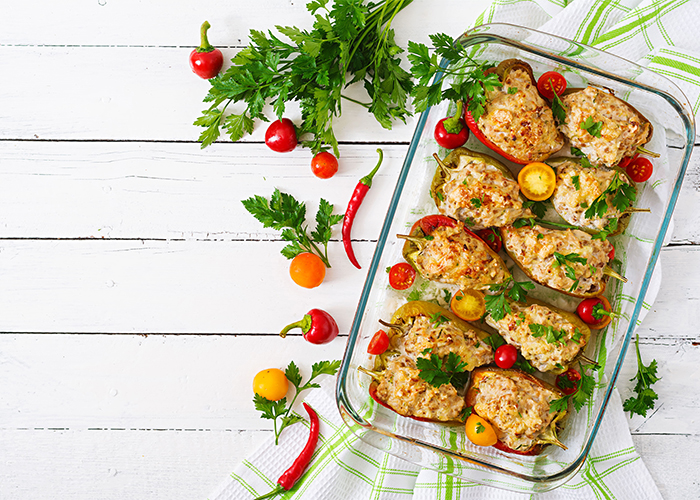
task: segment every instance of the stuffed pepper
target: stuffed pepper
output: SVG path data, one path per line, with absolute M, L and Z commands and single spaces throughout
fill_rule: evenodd
M 636 188 L 625 172 L 618 169 L 584 167 L 578 159 L 566 159 L 550 162 L 556 170 L 556 187 L 552 197 L 552 204 L 559 215 L 567 222 L 589 232 L 598 232 L 606 230 L 611 234 L 619 234 L 627 226 L 631 211 L 640 211 L 632 206 L 636 199 Z
M 608 240 L 593 239 L 591 235 L 581 230 L 570 230 L 549 229 L 538 225 L 517 228 L 512 226 L 500 228 L 504 249 L 529 278 L 543 285 L 575 297 L 590 297 L 602 294 L 605 288 L 606 275 L 619 277 L 607 266 L 612 254 L 613 246 Z
M 497 160 L 487 155 L 471 151 L 465 148 L 456 148 L 442 161 L 435 155 L 438 165 L 431 187 L 431 194 L 440 213 L 456 218 L 472 229 L 477 230 L 493 227 L 499 227 L 513 223 L 517 218 L 533 216 L 530 210 L 523 207 L 524 200 L 521 195 L 517 181 L 507 167 Z
M 606 91 L 590 86 L 582 90 L 567 91 L 562 99 L 566 109 L 566 121 L 558 127 L 569 140 L 571 145 L 581 150 L 594 165 L 611 167 L 616 165 L 625 157 L 633 156 L 640 147 L 650 141 L 653 133 L 653 126 L 642 114 L 629 104 Z
M 449 217 L 433 215 L 425 217 L 414 225 L 409 236 L 397 235 L 398 237 L 406 240 L 403 250 L 403 256 L 425 279 L 442 283 L 458 285 L 461 289 L 485 289 L 491 285 L 503 283 L 510 275 L 504 261 L 480 238 L 466 228 L 463 223 Z
M 562 373 L 566 371 L 571 363 L 581 355 L 591 336 L 591 330 L 577 315 L 529 297 L 525 304 L 507 299 L 510 312 L 497 322 L 491 315 L 486 315 L 486 323 L 498 331 L 505 341 L 519 349 L 521 355 L 530 362 L 533 367 L 542 372 Z
M 466 404 L 473 407 L 474 412 L 491 423 L 498 437 L 496 447 L 502 450 L 522 454 L 538 454 L 544 446 L 551 443 L 566 449 L 557 438 L 557 428 L 566 416 L 567 410 L 552 412 L 550 406 L 552 402 L 564 396 L 558 389 L 530 375 L 518 370 L 494 368 L 478 368 L 473 372 L 466 398 Z
M 485 145 L 511 161 L 521 164 L 544 160 L 561 149 L 564 144 L 564 138 L 557 128 L 551 109 L 538 92 L 531 67 L 525 62 L 515 59 L 509 59 L 499 64 L 494 70 L 499 76 L 503 86 L 495 90 L 487 92 L 487 102 L 484 113 L 476 123 L 470 113 L 466 113 L 465 118 L 470 129 Z

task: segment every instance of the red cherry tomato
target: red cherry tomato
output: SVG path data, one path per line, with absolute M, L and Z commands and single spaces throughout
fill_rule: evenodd
M 638 183 L 647 181 L 651 176 L 653 172 L 653 165 L 650 160 L 644 157 L 640 157 L 633 160 L 627 165 L 626 170 L 627 174 L 633 181 Z
M 610 313 L 612 312 L 612 308 L 608 300 L 604 297 L 600 296 L 585 299 L 578 304 L 576 311 L 580 318 L 593 329 L 600 329 L 608 325 L 612 319 L 610 315 L 602 313 L 601 309 Z
M 451 133 L 446 130 L 444 122 L 451 119 L 451 116 L 440 120 L 435 128 L 434 137 L 438 144 L 442 147 L 448 149 L 454 149 L 465 144 L 469 136 L 469 130 L 464 120 L 460 119 L 459 118 L 458 123 L 461 128 L 458 133 Z
M 508 369 L 512 367 L 517 360 L 518 353 L 517 349 L 513 346 L 509 344 L 504 344 L 496 349 L 494 356 L 495 364 L 499 367 L 504 369 Z
M 557 376 L 555 381 L 555 385 L 566 395 L 575 393 L 578 389 L 579 383 L 581 379 L 580 373 L 576 370 L 570 368 L 565 372 Z
M 567 85 L 566 79 L 559 73 L 552 71 L 547 71 L 537 80 L 537 87 L 540 94 L 547 99 L 553 99 L 555 93 L 560 96 L 566 89 Z
M 628 165 L 639 157 L 639 153 L 636 153 L 636 154 L 630 157 L 626 157 L 621 160 L 618 164 L 619 168 L 625 169 Z
M 311 169 L 315 176 L 322 179 L 327 179 L 332 177 L 338 170 L 338 161 L 334 155 L 328 152 L 320 152 L 313 157 L 311 164 Z
M 265 136 L 265 142 L 268 147 L 274 151 L 282 153 L 294 150 L 297 144 L 297 139 L 296 130 L 292 121 L 286 117 L 281 120 L 277 120 L 271 123 L 268 127 Z
M 497 253 L 501 251 L 502 245 L 502 240 L 498 232 L 492 228 L 487 228 L 477 231 L 476 233 L 493 251 Z
M 389 346 L 390 340 L 387 334 L 384 330 L 378 330 L 374 335 L 370 341 L 367 351 L 370 354 L 375 355 L 379 355 L 385 352 Z
M 389 272 L 389 280 L 390 286 L 396 290 L 404 290 L 410 287 L 414 282 L 416 275 L 415 269 L 409 264 L 404 262 L 405 263 L 399 263 L 392 266 Z
M 213 47 L 208 41 L 207 36 L 207 32 L 210 27 L 209 23 L 205 20 L 200 30 L 201 42 L 200 46 L 192 51 L 189 58 L 190 66 L 194 73 L 202 78 L 207 79 L 215 77 L 221 70 L 223 63 L 223 55 L 220 50 Z

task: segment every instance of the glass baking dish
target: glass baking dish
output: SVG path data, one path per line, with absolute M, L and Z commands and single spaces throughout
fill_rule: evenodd
M 650 306 L 643 301 L 668 227 L 695 139 L 694 117 L 687 99 L 676 85 L 664 77 L 629 61 L 573 41 L 522 27 L 505 24 L 490 24 L 478 27 L 464 34 L 458 41 L 477 59 L 496 63 L 509 58 L 518 58 L 530 64 L 536 76 L 552 69 L 564 74 L 570 87 L 584 87 L 589 84 L 605 87 L 634 106 L 651 121 L 654 127 L 654 137 L 645 147 L 662 155 L 654 161 L 654 174 L 650 180 L 639 185 L 636 206 L 652 208 L 651 213 L 635 213 L 624 234 L 613 237 L 620 272 L 628 278 L 627 284 L 610 279 L 605 294 L 620 315 L 605 329 L 594 332 L 584 354 L 602 366 L 600 370 L 590 372 L 597 382 L 592 397 L 578 413 L 570 408 L 570 415 L 559 437 L 568 450 L 548 445 L 540 455 L 526 456 L 504 453 L 492 447 L 476 447 L 467 439 L 463 427 L 419 421 L 403 417 L 375 403 L 368 394 L 370 377 L 357 369 L 361 366 L 371 369 L 374 363 L 367 352 L 368 341 L 380 327 L 378 319 L 389 320 L 396 309 L 407 301 L 409 292 L 445 305 L 442 288 L 453 292 L 457 288 L 418 281 L 406 292 L 394 291 L 388 284 L 387 268 L 402 260 L 403 241 L 395 237 L 397 233 L 407 234 L 412 224 L 422 216 L 438 212 L 428 192 L 436 167 L 432 154 L 446 155 L 433 138 L 434 125 L 451 111 L 447 103 L 428 109 L 419 119 L 385 219 L 352 326 L 336 389 L 337 404 L 344 421 L 361 440 L 415 464 L 470 481 L 520 492 L 543 492 L 560 486 L 572 477 L 582 465 L 598 430 L 641 310 Z M 581 301 L 537 285 L 530 295 L 571 311 Z M 471 136 L 465 147 L 494 155 Z M 514 276 L 519 282 L 527 278 L 516 267 Z M 521 167 L 499 158 L 516 173 Z

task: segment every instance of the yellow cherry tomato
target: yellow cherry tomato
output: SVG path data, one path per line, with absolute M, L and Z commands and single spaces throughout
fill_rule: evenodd
M 254 377 L 253 388 L 255 393 L 271 401 L 277 401 L 286 396 L 289 384 L 284 372 L 276 368 L 272 368 L 261 371 Z
M 491 424 L 486 420 L 474 413 L 472 413 L 467 419 L 465 426 L 468 439 L 473 443 L 479 446 L 492 446 L 496 444 L 498 440 L 495 432 Z
M 523 195 L 527 198 L 533 201 L 542 201 L 548 199 L 554 192 L 556 185 L 556 175 L 553 169 L 545 163 L 535 162 L 527 165 L 518 173 L 518 184 Z
M 300 286 L 307 288 L 314 288 L 320 285 L 324 280 L 326 272 L 326 267 L 321 258 L 314 254 L 309 252 L 305 252 L 298 255 L 293 259 L 290 265 L 290 275 L 293 281 Z
M 477 290 L 461 290 L 455 293 L 450 302 L 451 311 L 460 318 L 466 321 L 478 321 L 485 313 L 485 297 L 483 293 Z

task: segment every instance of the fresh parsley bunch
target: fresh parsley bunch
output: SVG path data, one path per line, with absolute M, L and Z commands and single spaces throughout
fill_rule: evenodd
M 333 130 L 333 118 L 341 115 L 341 98 L 356 102 L 370 111 L 384 128 L 391 128 L 393 119 L 404 119 L 411 114 L 406 109 L 408 94 L 413 84 L 409 73 L 400 66 L 399 54 L 403 51 L 395 43 L 391 22 L 413 0 L 383 0 L 366 3 L 362 0 L 337 0 L 329 7 L 329 0 L 312 0 L 306 6 L 315 19 L 312 30 L 303 30 L 296 27 L 276 26 L 277 31 L 290 41 L 275 33 L 250 30 L 250 44 L 233 57 L 231 68 L 210 81 L 211 87 L 203 102 L 212 103 L 193 124 L 205 127 L 199 138 L 205 148 L 219 137 L 223 127 L 234 142 L 252 131 L 255 119 L 268 121 L 263 112 L 264 105 L 271 103 L 277 118 L 282 118 L 288 102 L 299 102 L 303 120 L 297 131 L 301 137 L 307 133 L 311 138 L 300 143 L 315 153 L 332 147 L 338 157 L 338 143 Z M 360 103 L 341 94 L 345 86 L 362 81 L 371 101 L 367 103 Z M 236 112 L 225 114 L 231 103 L 244 103 Z
M 286 397 L 276 401 L 269 400 L 257 394 L 254 395 L 255 409 L 262 412 L 261 418 L 273 420 L 273 424 L 275 435 L 275 444 L 278 444 L 279 437 L 283 429 L 298 422 L 304 421 L 303 418 L 291 412 L 293 406 L 298 396 L 301 392 L 312 388 L 317 388 L 321 385 L 312 381 L 321 375 L 335 375 L 340 367 L 341 361 L 337 360 L 334 361 L 322 361 L 313 364 L 310 379 L 302 386 L 302 379 L 299 369 L 293 361 L 291 361 L 285 371 L 285 375 L 290 383 L 295 386 L 295 394 L 288 406 Z
M 634 413 L 646 417 L 647 411 L 653 409 L 658 396 L 656 392 L 650 386 L 659 380 L 657 373 L 657 363 L 655 359 L 647 366 L 644 365 L 640 355 L 639 344 L 639 337 L 637 333 L 635 344 L 637 358 L 638 370 L 636 375 L 632 380 L 637 380 L 634 390 L 638 397 L 631 397 L 624 401 L 623 406 L 624 411 L 629 411 L 631 417 Z
M 408 41 L 408 58 L 412 65 L 411 72 L 418 80 L 418 84 L 410 91 L 416 112 L 423 112 L 429 107 L 437 104 L 444 100 L 456 102 L 460 100 L 468 100 L 468 110 L 476 122 L 485 113 L 486 97 L 486 92 L 494 90 L 502 85 L 498 76 L 494 73 L 484 74 L 485 70 L 494 66 L 489 63 L 479 63 L 470 57 L 466 48 L 456 43 L 453 38 L 445 34 L 433 34 L 430 38 L 434 46 L 432 53 L 426 45 Z M 443 79 L 432 82 L 437 74 L 442 75 L 454 75 L 458 76 L 446 89 L 442 91 Z M 450 64 L 446 67 L 440 66 L 440 58 L 446 59 Z
M 343 215 L 332 215 L 333 205 L 324 199 L 320 200 L 319 209 L 315 217 L 316 223 L 315 229 L 308 235 L 306 224 L 306 206 L 290 195 L 275 189 L 269 201 L 264 197 L 257 195 L 242 201 L 245 208 L 266 228 L 270 227 L 282 231 L 282 239 L 290 243 L 282 249 L 281 253 L 288 259 L 292 259 L 301 253 L 308 252 L 317 254 L 328 268 L 330 268 L 327 252 L 327 246 L 332 234 L 332 227 L 343 219 Z M 318 245 L 323 245 L 322 251 Z

